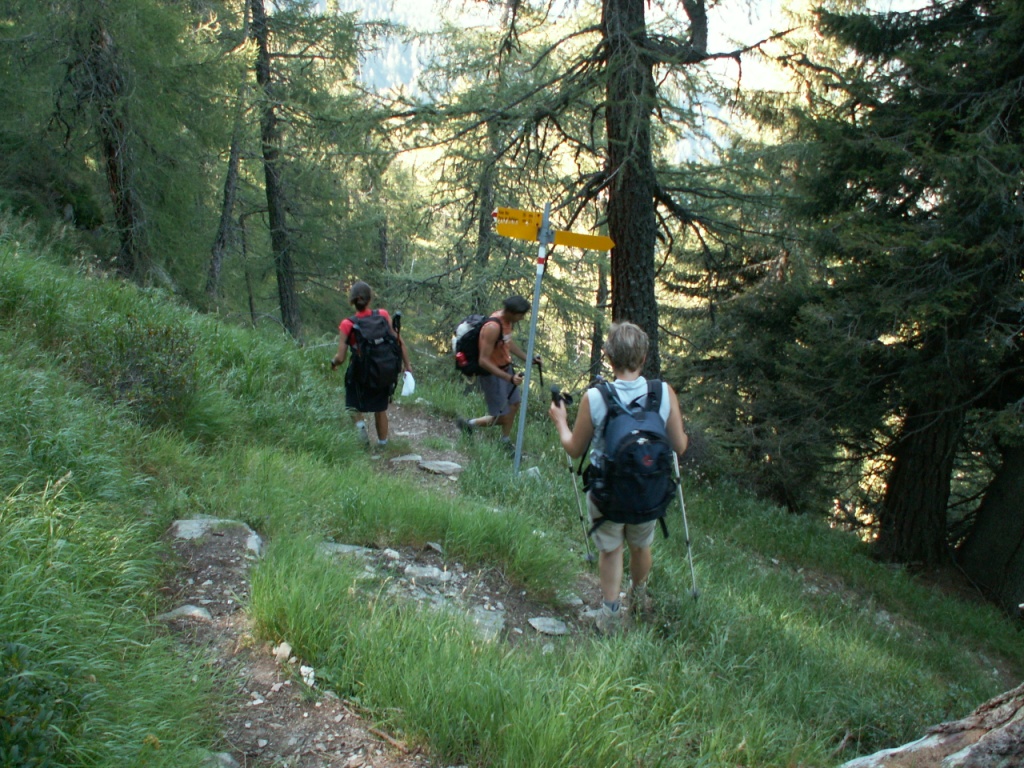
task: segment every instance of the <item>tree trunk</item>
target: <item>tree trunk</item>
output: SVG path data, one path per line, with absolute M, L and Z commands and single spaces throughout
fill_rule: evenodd
M 248 258 L 247 235 L 246 225 L 244 216 L 240 216 L 239 222 L 242 262 L 251 324 L 253 328 L 257 328 L 258 322 L 250 266 Z
M 608 139 L 608 233 L 616 244 L 611 253 L 612 320 L 633 322 L 646 331 L 651 342 L 643 374 L 650 376 L 660 376 L 660 363 L 654 258 L 657 228 L 655 205 L 656 175 L 652 160 L 651 117 L 656 95 L 652 61 L 644 51 L 646 33 L 644 12 L 645 0 L 604 0 L 602 26 L 607 55 L 607 82 L 606 127 Z
M 477 243 L 475 260 L 478 265 L 485 266 L 488 262 L 491 249 L 496 239 L 492 214 L 496 206 L 495 197 L 495 184 L 497 156 L 499 137 L 499 128 L 492 119 L 487 124 L 487 143 L 488 153 L 480 176 L 477 230 Z
M 269 44 L 269 30 L 263 0 L 251 0 L 252 24 L 252 35 L 258 46 L 256 65 L 256 79 L 263 92 L 265 101 L 261 121 L 261 142 L 264 165 L 271 245 L 274 260 L 282 322 L 287 331 L 296 339 L 301 336 L 301 323 L 295 286 L 295 276 L 290 251 L 291 243 L 286 218 L 286 207 L 281 179 L 280 156 L 281 137 L 275 108 L 274 91 L 271 75 L 271 60 Z
M 607 274 L 603 262 L 598 267 L 598 286 L 596 294 L 596 307 L 598 311 L 595 316 L 591 339 L 590 362 L 589 366 L 590 380 L 592 381 L 601 373 L 602 353 L 604 338 L 603 313 L 606 306 L 608 297 Z
M 389 270 L 389 259 L 390 243 L 387 217 L 382 213 L 382 217 L 378 224 L 378 249 L 381 267 L 385 270 Z
M 218 297 L 220 289 L 220 276 L 223 262 L 233 227 L 233 211 L 237 192 L 241 149 L 240 144 L 241 126 L 239 122 L 234 129 L 230 148 L 228 165 L 224 188 L 221 217 L 211 253 L 210 265 L 207 278 L 206 293 L 212 300 Z
M 1001 448 L 1003 460 L 978 509 L 974 524 L 957 552 L 957 561 L 966 574 L 1002 607 L 1013 615 L 1017 614 L 1018 606 L 1024 603 L 1024 445 Z
M 223 194 L 222 210 L 217 232 L 211 252 L 210 264 L 205 291 L 209 298 L 216 299 L 220 291 L 220 276 L 224 258 L 230 241 L 233 228 L 234 206 L 237 195 L 243 128 L 243 116 L 245 109 L 246 84 L 244 78 L 237 88 L 237 111 L 233 127 Z M 249 19 L 250 8 L 246 6 L 243 12 L 242 31 L 244 38 L 251 38 Z
M 887 488 L 880 516 L 880 529 L 877 545 L 879 555 L 884 559 L 897 562 L 918 562 L 931 566 L 948 561 L 946 518 L 954 456 L 963 426 L 963 411 L 943 403 L 937 407 L 911 406 L 903 425 L 902 433 L 893 447 L 893 466 L 887 481 Z
M 90 48 L 86 57 L 87 80 L 83 85 L 90 89 L 84 96 L 84 100 L 92 100 L 97 111 L 99 144 L 103 160 L 119 241 L 115 264 L 117 273 L 124 278 L 138 279 L 144 270 L 146 259 L 144 245 L 144 212 L 134 181 L 135 170 L 131 155 L 130 130 L 124 118 L 123 98 L 125 89 L 124 77 L 117 60 L 117 52 L 112 38 L 101 20 L 97 19 L 91 31 L 89 40 Z
M 497 240 L 492 214 L 496 206 L 496 185 L 501 137 L 501 128 L 496 117 L 486 123 L 487 151 L 480 177 L 477 230 L 477 243 L 475 260 L 478 265 L 484 266 L 488 263 L 490 253 Z M 503 63 L 504 56 L 514 48 L 515 22 L 521 0 L 505 0 L 501 21 L 501 42 L 497 54 L 496 66 L 489 76 L 495 84 L 495 93 L 502 93 L 505 81 L 505 67 Z

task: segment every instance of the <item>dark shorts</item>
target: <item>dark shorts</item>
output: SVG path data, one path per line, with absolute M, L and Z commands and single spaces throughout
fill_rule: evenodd
M 513 405 L 518 405 L 521 401 L 521 387 L 515 385 L 501 377 L 490 375 L 478 377 L 478 384 L 485 397 L 488 414 L 493 417 L 500 417 L 509 413 Z M 511 373 L 512 367 L 507 366 L 504 370 Z
M 387 411 L 390 400 L 390 394 L 386 391 L 364 391 L 347 373 L 345 384 L 345 406 L 347 410 L 352 410 L 364 413 L 374 413 Z

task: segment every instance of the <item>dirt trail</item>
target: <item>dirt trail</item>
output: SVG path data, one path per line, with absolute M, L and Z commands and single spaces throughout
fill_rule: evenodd
M 186 616 L 166 619 L 168 625 L 187 647 L 202 653 L 208 667 L 234 681 L 228 709 L 223 714 L 223 746 L 216 765 L 250 768 L 314 768 L 340 766 L 351 768 L 443 768 L 424 751 L 374 727 L 353 704 L 327 692 L 312 696 L 302 677 L 302 659 L 288 660 L 287 650 L 256 641 L 244 606 L 249 596 L 248 570 L 255 557 L 247 548 L 252 531 L 242 525 L 223 527 L 198 539 L 171 541 L 183 565 L 164 587 L 170 607 L 190 605 L 207 612 L 204 617 Z M 500 604 L 505 613 L 507 629 L 502 642 L 542 641 L 528 627 L 529 618 L 541 612 L 552 613 L 551 607 L 535 603 L 492 568 L 462 575 L 466 599 L 485 604 Z M 396 441 L 408 441 L 411 451 L 428 460 L 446 460 L 466 465 L 468 457 L 443 447 L 448 441 L 431 438 L 459 436 L 455 423 L 444 423 L 413 405 L 394 404 L 390 410 L 391 432 Z M 393 463 L 391 452 L 379 454 L 380 470 L 402 472 L 416 482 L 456 492 L 458 486 L 449 478 L 419 470 L 414 463 Z M 430 548 L 421 552 L 401 551 L 402 559 L 426 566 L 448 567 L 438 552 Z M 558 614 L 576 636 L 589 630 L 578 607 L 563 606 Z M 596 580 L 585 573 L 579 584 L 581 597 L 592 603 L 598 594 Z

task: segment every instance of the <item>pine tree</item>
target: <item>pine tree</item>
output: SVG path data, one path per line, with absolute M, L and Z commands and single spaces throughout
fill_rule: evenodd
M 819 30 L 851 53 L 835 63 L 801 59 L 810 83 L 804 108 L 793 111 L 791 140 L 774 155 L 794 182 L 783 244 L 789 247 L 786 279 L 762 281 L 719 318 L 733 333 L 729 349 L 758 345 L 762 348 L 742 357 L 751 367 L 735 373 L 735 387 L 779 484 L 776 496 L 806 508 L 815 487 L 838 498 L 854 499 L 853 486 L 882 489 L 866 494 L 876 526 L 878 554 L 899 562 L 938 564 L 949 561 L 954 507 L 1001 478 L 985 466 L 1001 454 L 1014 467 L 1020 435 L 1022 284 L 1022 128 L 1019 90 L 1024 79 L 1024 26 L 1019 3 L 955 0 L 905 14 L 820 14 Z M 1024 543 L 1024 515 L 991 498 L 958 531 L 997 513 L 1018 520 L 1010 549 Z M 770 435 L 778 436 L 778 450 L 766 450 Z M 1008 553 L 997 559 L 1003 568 L 1014 558 Z

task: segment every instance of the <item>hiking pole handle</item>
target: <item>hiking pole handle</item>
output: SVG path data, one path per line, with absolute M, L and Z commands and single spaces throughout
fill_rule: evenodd
M 397 336 L 400 336 L 401 328 L 402 313 L 400 310 L 395 312 L 393 319 L 393 327 Z
M 573 404 L 573 399 L 571 395 L 562 393 L 560 389 L 557 385 L 552 385 L 550 389 L 551 393 L 552 402 L 556 404 L 564 403 L 567 407 Z

